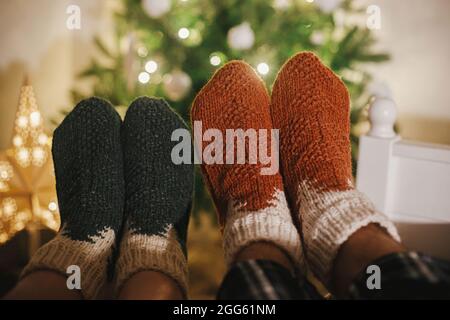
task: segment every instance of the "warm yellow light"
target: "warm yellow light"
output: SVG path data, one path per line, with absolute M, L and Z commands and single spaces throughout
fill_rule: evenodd
M 23 116 L 19 116 L 17 119 L 17 125 L 18 127 L 23 129 L 24 128 L 28 125 L 28 121 L 27 117 Z
M 4 218 L 8 218 L 12 216 L 16 211 L 17 210 L 17 206 L 16 201 L 12 198 L 5 198 L 2 203 L 2 207 L 3 215 Z
M 26 148 L 20 148 L 17 153 L 17 159 L 22 166 L 26 166 L 29 164 L 30 158 L 30 154 L 28 149 Z
M 39 134 L 38 139 L 37 139 L 39 144 L 43 145 L 47 144 L 48 140 L 48 136 L 44 133 L 40 133 L 42 134 Z
M 189 29 L 188 29 L 184 27 L 179 29 L 178 34 L 179 38 L 183 39 L 187 39 L 189 37 L 190 33 Z
M 51 211 L 55 211 L 57 210 L 57 206 L 56 202 L 52 201 L 51 201 L 48 206 L 48 209 Z
M 34 111 L 30 113 L 30 124 L 32 127 L 36 127 L 40 125 L 41 121 L 41 116 L 39 112 L 38 111 Z
M 265 75 L 268 74 L 268 73 L 270 69 L 267 63 L 263 62 L 257 65 L 257 70 L 261 75 Z
M 140 83 L 145 84 L 149 82 L 150 78 L 150 74 L 146 72 L 141 72 L 140 74 L 139 72 L 138 79 Z
M 9 162 L 5 161 L 0 161 L 0 180 L 7 181 L 8 181 L 12 178 L 13 174 L 13 170 L 12 167 Z
M 158 66 L 157 62 L 153 60 L 149 60 L 145 65 L 145 69 L 149 74 L 153 73 L 157 70 Z
M 21 136 L 17 135 L 16 134 L 13 138 L 13 145 L 17 147 L 19 147 L 23 145 L 23 140 Z
M 35 164 L 37 166 L 41 166 L 45 162 L 46 154 L 46 153 L 42 147 L 35 147 L 32 152 L 33 164 Z
M 215 55 L 213 55 L 212 57 L 211 55 L 210 61 L 211 65 L 216 66 L 220 65 L 221 61 L 221 58 L 219 56 Z

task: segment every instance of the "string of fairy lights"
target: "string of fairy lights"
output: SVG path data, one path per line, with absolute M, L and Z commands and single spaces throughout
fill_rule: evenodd
M 50 153 L 51 138 L 44 131 L 42 116 L 38 109 L 32 86 L 24 85 L 21 89 L 11 148 L 4 154 L 0 154 L 0 244 L 9 240 L 14 234 L 27 227 L 31 223 L 43 225 L 54 230 L 58 229 L 60 223 L 52 170 L 48 164 L 51 160 Z M 149 54 L 149 49 L 142 45 L 137 48 L 137 53 L 141 59 L 143 70 L 138 70 L 130 73 L 142 86 L 151 83 L 163 83 L 163 87 L 169 99 L 176 101 L 182 98 L 189 91 L 191 84 L 191 79 L 188 74 L 179 69 L 172 70 L 165 74 L 161 73 L 165 58 Z M 249 21 L 243 21 L 228 30 L 227 37 L 227 45 L 234 50 L 248 50 L 254 47 L 255 41 L 255 34 Z M 278 10 L 284 10 L 290 7 L 294 1 L 304 1 L 310 4 L 315 4 L 324 12 L 330 13 L 341 4 L 344 0 L 272 0 L 272 6 Z M 46 197 L 41 196 L 35 185 L 18 187 L 14 184 L 18 176 L 30 175 L 29 172 L 41 169 L 50 171 L 37 175 L 46 179 Z M 141 0 L 143 10 L 150 18 L 160 18 L 171 10 L 173 0 Z M 201 40 L 201 32 L 195 27 L 182 26 L 176 30 L 174 35 L 184 44 L 189 45 L 199 44 Z M 261 56 L 259 61 L 253 61 L 253 67 L 263 77 L 271 72 L 270 61 L 269 57 Z M 228 60 L 225 54 L 219 51 L 209 54 L 209 63 L 215 67 L 219 67 Z M 320 43 L 324 38 L 320 33 L 312 33 L 311 42 Z M 186 4 L 189 0 L 175 0 Z
M 232 49 L 241 50 L 245 50 L 249 49 L 253 46 L 255 39 L 255 35 L 249 23 L 244 21 L 244 22 L 230 29 L 227 36 L 228 44 Z M 152 18 L 159 18 L 171 10 L 171 0 L 143 0 L 142 3 L 143 10 Z M 144 70 L 138 73 L 137 80 L 144 85 L 150 82 L 151 78 L 156 76 L 156 72 L 158 68 L 158 63 L 154 60 L 149 60 L 144 64 Z M 333 10 L 341 4 L 343 0 L 301 0 L 310 4 L 314 3 L 324 11 L 329 12 Z M 182 41 L 188 41 L 199 37 L 198 30 L 186 27 L 180 27 L 176 33 L 177 37 Z M 208 60 L 212 66 L 217 67 L 226 61 L 225 56 L 219 52 L 212 52 Z M 263 77 L 267 75 L 271 71 L 268 61 L 259 61 L 254 66 L 255 70 Z M 279 10 L 284 10 L 291 6 L 294 0 L 273 0 L 273 7 Z M 148 49 L 143 46 L 137 49 L 139 57 L 147 57 L 148 53 Z M 170 82 L 174 77 L 166 77 L 165 83 Z M 178 0 L 181 2 L 187 2 L 190 0 Z M 315 38 L 319 38 L 316 34 Z M 186 85 L 189 83 L 184 81 Z M 155 81 L 157 84 L 159 81 Z

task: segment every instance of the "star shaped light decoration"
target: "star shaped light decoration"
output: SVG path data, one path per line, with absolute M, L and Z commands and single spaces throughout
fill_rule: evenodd
M 6 242 L 21 230 L 26 229 L 32 233 L 43 227 L 49 228 L 57 231 L 60 224 L 55 185 L 55 179 L 51 154 L 51 138 L 45 132 L 41 114 L 38 109 L 32 86 L 26 80 L 20 91 L 19 104 L 16 116 L 12 141 L 12 147 L 6 150 L 0 151 L 0 245 Z

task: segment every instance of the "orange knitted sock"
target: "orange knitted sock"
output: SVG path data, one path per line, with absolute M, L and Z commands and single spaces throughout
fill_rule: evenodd
M 278 171 L 270 175 L 263 175 L 261 170 L 266 166 L 261 160 L 261 150 L 271 156 L 271 132 L 272 126 L 269 111 L 269 97 L 262 81 L 251 67 L 244 62 L 233 61 L 219 69 L 194 100 L 191 111 L 191 117 L 194 129 L 201 122 L 203 141 L 195 141 L 197 150 L 203 157 L 202 171 L 217 209 L 220 225 L 223 232 L 225 257 L 228 263 L 232 262 L 239 251 L 252 242 L 265 241 L 273 243 L 285 251 L 294 262 L 299 262 L 301 256 L 299 235 L 292 221 L 283 190 L 282 178 Z M 267 143 L 265 147 L 258 143 L 259 152 L 256 158 L 251 156 L 250 132 L 254 131 L 259 140 L 264 129 L 266 131 Z M 237 163 L 239 134 L 228 140 L 231 130 L 237 133 L 240 128 L 245 145 L 245 163 Z M 204 153 L 211 147 L 211 143 L 217 143 L 215 154 L 224 159 L 222 163 L 208 163 Z M 230 141 L 234 143 L 233 147 L 229 148 Z M 222 136 L 221 141 L 218 136 Z
M 312 53 L 300 53 L 291 58 L 281 69 L 274 84 L 270 109 L 274 128 L 280 128 L 280 147 L 281 169 L 287 191 L 292 203 L 293 208 L 302 227 L 303 236 L 308 262 L 318 277 L 325 283 L 329 282 L 332 265 L 341 244 L 360 228 L 371 223 L 377 223 L 386 229 L 395 239 L 399 239 L 396 229 L 386 216 L 376 211 L 370 201 L 354 188 L 352 182 L 349 130 L 349 95 L 342 81 Z

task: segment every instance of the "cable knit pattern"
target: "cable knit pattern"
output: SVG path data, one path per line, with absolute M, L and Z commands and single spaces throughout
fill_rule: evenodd
M 186 295 L 187 290 L 186 285 L 187 273 L 186 250 L 187 229 L 191 207 L 193 189 L 194 169 L 192 164 L 174 164 L 171 158 L 172 149 L 179 142 L 171 141 L 172 132 L 177 129 L 188 129 L 181 118 L 174 112 L 170 108 L 164 100 L 145 97 L 137 98 L 130 106 L 124 121 L 122 134 L 125 165 L 124 166 L 126 190 L 125 205 L 126 227 L 117 264 L 117 289 L 119 290 L 125 281 L 136 272 L 147 270 L 159 271 L 172 277 L 179 285 Z
M 115 232 L 110 228 L 106 228 L 96 236 L 90 237 L 89 241 L 84 241 L 74 240 L 64 235 L 64 230 L 53 239 L 37 251 L 30 262 L 25 268 L 22 273 L 22 277 L 27 275 L 36 270 L 52 270 L 64 276 L 67 276 L 67 268 L 71 265 L 75 265 L 80 268 L 81 280 L 81 292 L 84 298 L 91 299 L 96 297 L 107 280 L 107 266 L 112 253 L 116 238 Z
M 187 262 L 185 254 L 182 250 L 176 232 L 170 224 L 165 234 L 158 234 L 148 235 L 139 233 L 129 229 L 124 236 L 121 245 L 121 254 L 117 266 L 117 291 L 119 291 L 124 282 L 133 275 L 141 271 L 147 271 L 152 270 L 164 273 L 175 280 L 179 285 L 182 290 L 184 295 L 187 296 Z
M 372 204 L 359 192 L 355 190 L 352 184 L 349 110 L 349 94 L 342 81 L 313 54 L 307 52 L 295 55 L 281 69 L 274 84 L 270 110 L 272 117 L 274 128 L 280 128 L 280 148 L 282 173 L 287 191 L 302 228 L 307 258 L 313 270 L 324 283 L 328 283 L 333 262 L 341 244 L 357 230 L 370 223 L 378 223 L 388 231 L 395 239 L 399 240 L 395 227 L 384 215 L 374 210 Z
M 79 103 L 55 131 L 52 150 L 55 167 L 57 193 L 62 224 L 62 228 L 56 237 L 37 251 L 24 271 L 23 277 L 37 269 L 50 269 L 66 275 L 67 266 L 78 265 L 81 270 L 81 294 L 88 299 L 95 298 L 107 279 L 107 266 L 118 232 L 121 227 L 123 214 L 123 196 L 124 188 L 122 154 L 120 136 L 121 119 L 109 103 L 98 98 L 90 98 Z
M 299 235 L 294 226 L 287 206 L 283 188 L 282 178 L 278 172 L 272 175 L 261 175 L 261 170 L 264 166 L 259 158 L 250 163 L 249 146 L 246 142 L 246 158 L 244 164 L 231 164 L 202 164 L 202 171 L 218 212 L 218 218 L 221 228 L 224 233 L 224 245 L 225 255 L 228 263 L 233 262 L 235 255 L 249 243 L 261 240 L 271 242 L 283 249 L 299 265 L 301 260 Z M 240 61 L 233 61 L 228 63 L 216 72 L 212 78 L 203 88 L 194 100 L 191 111 L 191 121 L 201 121 L 203 130 L 210 129 L 218 129 L 225 138 L 227 129 L 241 129 L 245 131 L 249 129 L 269 129 L 267 147 L 271 147 L 271 140 L 270 131 L 272 127 L 269 111 L 269 97 L 266 89 L 262 81 L 248 64 Z M 201 152 L 212 142 L 206 141 L 196 141 L 197 152 Z M 222 149 L 217 145 L 218 152 L 227 155 L 225 143 Z M 234 153 L 236 155 L 237 146 L 235 142 Z M 271 150 L 267 150 L 267 154 L 271 156 Z
M 373 205 L 365 195 L 355 189 L 351 189 L 344 191 L 332 191 L 318 192 L 308 182 L 303 181 L 298 188 L 298 194 L 297 198 L 301 202 L 299 216 L 302 216 L 302 228 L 304 235 L 304 239 L 307 249 L 309 262 L 314 271 L 325 284 L 329 284 L 332 265 L 334 260 L 341 245 L 354 233 L 361 228 L 373 223 L 377 223 L 387 231 L 395 240 L 400 241 L 400 238 L 394 224 L 389 220 L 387 216 L 376 211 Z
M 297 261 L 302 271 L 305 265 L 301 251 L 298 232 L 292 222 L 284 192 L 279 190 L 274 190 L 273 199 L 269 201 L 268 206 L 256 211 L 251 211 L 247 210 L 241 205 L 230 201 L 227 216 L 227 221 L 224 229 L 223 236 L 225 251 L 225 260 L 230 266 L 235 256 L 242 248 L 255 241 L 268 241 L 277 244 L 293 261 Z

